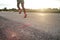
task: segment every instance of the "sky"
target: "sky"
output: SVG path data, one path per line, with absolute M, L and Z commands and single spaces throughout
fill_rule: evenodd
M 25 5 L 25 8 L 34 9 L 47 8 L 59 8 L 60 6 L 60 0 L 24 0 L 25 2 L 24 1 Z M 5 7 L 10 8 L 17 8 L 17 0 L 0 0 L 0 9 L 1 9 Z

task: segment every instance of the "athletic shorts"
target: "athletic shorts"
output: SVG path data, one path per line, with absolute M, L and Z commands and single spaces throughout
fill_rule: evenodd
M 24 0 L 17 0 L 17 3 L 24 3 Z

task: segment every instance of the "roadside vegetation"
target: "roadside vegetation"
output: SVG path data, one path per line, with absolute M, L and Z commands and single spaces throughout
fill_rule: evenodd
M 45 9 L 26 9 L 27 12 L 36 12 L 47 13 L 60 13 L 60 7 L 59 9 L 57 8 L 47 8 Z M 12 11 L 16 12 L 19 11 L 15 8 L 7 9 L 6 7 L 2 9 L 0 9 L 0 11 Z

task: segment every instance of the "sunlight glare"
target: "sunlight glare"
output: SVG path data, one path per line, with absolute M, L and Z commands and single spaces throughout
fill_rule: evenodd
M 28 7 L 36 9 L 37 8 L 56 8 L 57 6 L 57 9 L 60 3 L 55 0 L 28 0 L 26 1 L 25 2 L 25 6 Z
M 34 9 L 47 8 L 59 8 L 60 7 L 59 3 L 60 5 L 60 1 L 56 0 L 26 0 L 28 1 L 24 0 L 26 2 L 24 2 L 25 4 L 25 8 Z M 0 0 L 1 2 L 0 1 L 0 6 L 1 8 L 5 7 L 10 8 L 17 8 L 17 0 L 2 0 L 4 1 Z
M 37 15 L 41 16 L 46 16 L 48 14 L 41 13 Z

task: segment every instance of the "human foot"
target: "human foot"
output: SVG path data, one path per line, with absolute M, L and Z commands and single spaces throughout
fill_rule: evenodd
M 21 14 L 22 10 L 19 10 L 19 14 Z
M 27 16 L 27 14 L 25 14 L 24 17 L 25 19 Z

